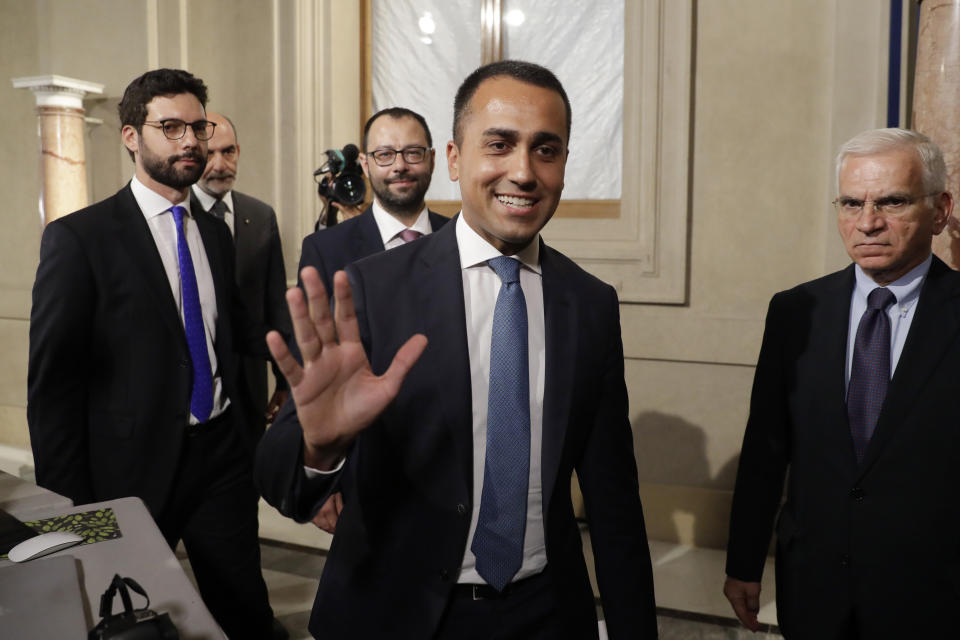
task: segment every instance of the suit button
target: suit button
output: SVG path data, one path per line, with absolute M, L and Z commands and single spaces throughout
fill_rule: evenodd
M 466 514 L 466 508 L 464 504 L 461 503 L 457 505 L 456 509 L 458 514 L 462 516 Z
M 440 572 L 440 576 L 443 581 L 445 581 L 449 580 L 450 574 L 448 570 L 446 569 L 441 569 Z
M 840 562 L 841 566 L 845 567 L 849 566 L 850 562 L 850 558 L 849 554 L 845 553 L 843 554 L 842 554 Z
M 854 501 L 858 502 L 863 502 L 864 498 L 864 492 L 862 488 L 858 486 L 853 488 L 850 492 L 850 496 Z
M 185 359 L 181 359 L 180 363 L 179 361 L 179 366 L 182 368 L 186 368 L 190 367 L 190 361 Z

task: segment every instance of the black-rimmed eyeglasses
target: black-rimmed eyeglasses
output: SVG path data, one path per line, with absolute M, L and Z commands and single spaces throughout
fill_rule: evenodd
M 405 162 L 409 164 L 419 164 L 424 160 L 429 149 L 421 146 L 411 146 L 401 150 L 389 149 L 377 149 L 368 153 L 374 160 L 377 165 L 382 167 L 391 166 L 395 161 L 398 154 L 401 154 Z
M 216 123 L 205 120 L 199 120 L 194 122 L 188 123 L 178 119 L 167 119 L 158 121 L 145 121 L 144 124 L 161 129 L 167 139 L 174 140 L 180 140 L 185 135 L 187 126 L 191 128 L 197 140 L 206 141 L 211 138 L 216 127 Z

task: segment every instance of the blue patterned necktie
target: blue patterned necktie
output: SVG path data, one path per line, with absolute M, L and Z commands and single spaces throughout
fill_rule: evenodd
M 178 260 L 181 284 L 184 325 L 188 347 L 193 367 L 193 382 L 190 406 L 191 413 L 199 422 L 207 421 L 212 410 L 213 401 L 212 376 L 196 276 L 184 229 L 185 207 L 175 206 L 171 208 L 176 223 Z
M 897 300 L 894 294 L 884 287 L 877 287 L 869 293 L 866 312 L 862 315 L 856 334 L 847 399 L 848 415 L 857 461 L 861 462 L 874 431 L 884 400 L 890 376 L 890 352 L 891 330 L 886 308 Z
M 502 255 L 487 262 L 502 280 L 494 313 L 491 347 L 486 450 L 484 474 L 478 522 L 471 547 L 479 575 L 490 585 L 500 591 L 509 583 L 522 564 L 528 489 L 530 454 L 529 370 L 528 333 L 526 304 L 519 280 L 519 261 Z

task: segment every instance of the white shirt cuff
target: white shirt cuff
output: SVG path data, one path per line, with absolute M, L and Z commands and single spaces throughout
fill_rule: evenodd
M 305 474 L 308 479 L 314 479 L 335 474 L 341 471 L 345 463 L 346 458 L 344 456 L 335 468 L 327 471 L 317 469 L 304 465 L 303 467 Z

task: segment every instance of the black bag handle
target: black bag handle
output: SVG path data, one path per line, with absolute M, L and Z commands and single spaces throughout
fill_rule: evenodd
M 113 603 L 116 593 L 119 592 L 124 608 L 124 613 L 130 614 L 134 611 L 128 587 L 146 599 L 146 605 L 139 610 L 144 610 L 149 608 L 150 600 L 145 590 L 132 578 L 119 576 L 119 574 L 115 574 L 110 585 L 106 591 L 101 597 L 100 610 L 100 618 L 106 618 L 112 615 Z

